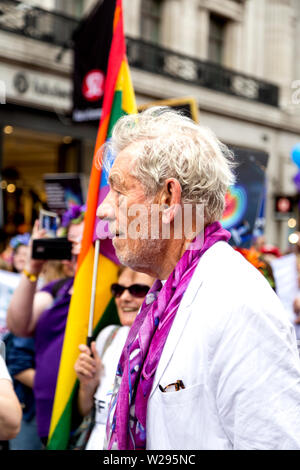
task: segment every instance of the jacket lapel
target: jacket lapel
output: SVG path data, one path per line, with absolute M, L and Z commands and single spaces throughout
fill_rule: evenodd
M 196 295 L 203 281 L 199 274 L 199 268 L 200 262 L 199 262 L 188 287 L 184 295 L 180 304 L 166 342 L 156 371 L 150 396 L 150 398 L 158 385 L 163 374 L 176 348 L 178 342 L 187 323 L 192 310 L 190 306 L 193 302 Z

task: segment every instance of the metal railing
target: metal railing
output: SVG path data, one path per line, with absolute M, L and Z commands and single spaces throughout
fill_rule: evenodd
M 223 67 L 207 61 L 202 61 L 161 47 L 141 40 L 127 37 L 127 53 L 130 66 L 156 74 L 183 81 L 205 88 L 257 102 L 277 107 L 279 106 L 279 88 L 275 85 Z M 77 19 L 55 12 L 47 11 L 40 8 L 31 6 L 24 2 L 17 0 L 0 0 L 0 29 L 27 37 L 59 46 L 65 49 L 72 47 L 72 35 L 80 23 Z
M 158 46 L 138 39 L 127 38 L 127 55 L 130 66 L 178 80 L 182 80 L 206 88 L 253 101 L 277 107 L 279 104 L 279 87 L 275 85 L 223 67 L 207 61 L 202 61 Z
M 0 0 L 0 29 L 44 42 L 59 46 L 66 48 L 72 47 L 72 36 L 79 23 L 77 19 L 55 12 L 48 11 L 38 7 L 29 5 L 25 2 L 14 0 Z

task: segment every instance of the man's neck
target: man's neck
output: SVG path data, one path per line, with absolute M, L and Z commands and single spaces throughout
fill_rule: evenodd
M 183 255 L 191 241 L 183 239 L 185 240 L 171 240 L 167 248 L 164 252 L 160 264 L 156 268 L 156 272 L 154 276 L 158 279 L 163 280 L 167 279 Z

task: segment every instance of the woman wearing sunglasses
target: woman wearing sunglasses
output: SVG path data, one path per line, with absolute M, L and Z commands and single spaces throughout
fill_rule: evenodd
M 119 272 L 118 283 L 112 284 L 111 291 L 115 299 L 121 326 L 111 325 L 102 330 L 95 341 L 91 345 L 91 349 L 83 344 L 79 346 L 80 353 L 75 365 L 75 370 L 80 383 L 78 397 L 78 407 L 80 414 L 84 417 L 90 414 L 95 405 L 94 425 L 90 436 L 85 447 L 86 450 L 102 450 L 105 433 L 108 408 L 113 387 L 117 365 L 124 345 L 131 327 L 147 293 L 155 280 L 146 274 L 136 272 L 124 266 Z

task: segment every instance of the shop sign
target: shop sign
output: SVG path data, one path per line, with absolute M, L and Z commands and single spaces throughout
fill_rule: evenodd
M 5 84 L 6 102 L 16 102 L 22 104 L 47 108 L 54 111 L 70 111 L 72 106 L 72 80 L 67 78 L 53 75 L 49 73 L 44 73 L 0 63 L 0 82 Z

